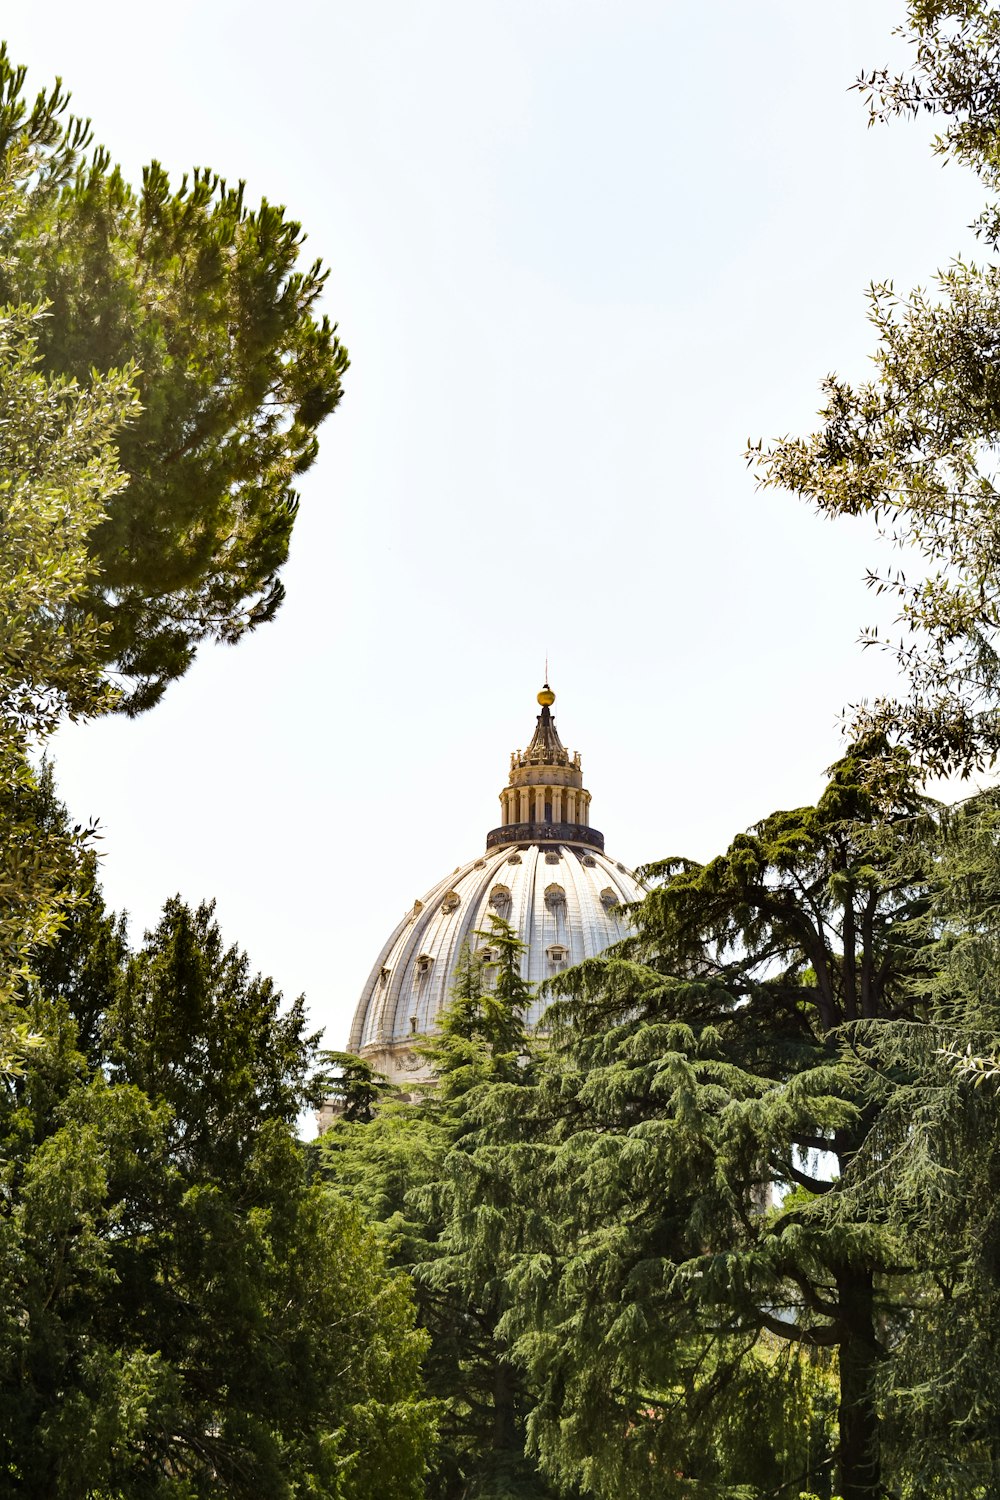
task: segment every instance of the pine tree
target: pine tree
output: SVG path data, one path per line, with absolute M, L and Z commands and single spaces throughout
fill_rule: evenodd
M 100 516 L 91 519 L 89 545 L 95 567 L 79 600 L 76 631 L 88 616 L 102 623 L 97 645 L 120 690 L 118 705 L 134 713 L 151 705 L 187 669 L 201 640 L 232 641 L 272 618 L 282 599 L 280 578 L 297 509 L 296 480 L 316 459 L 318 426 L 339 402 L 348 357 L 319 306 L 327 274 L 318 261 L 299 269 L 302 229 L 275 204 L 247 205 L 243 190 L 202 169 L 173 187 L 158 162 L 145 168 L 140 190 L 129 186 L 104 149 L 91 149 L 90 125 L 67 114 L 69 97 L 59 85 L 27 102 L 24 73 L 0 46 L 0 176 L 10 187 L 0 215 L 0 302 L 45 309 L 34 330 L 41 366 L 53 382 L 73 380 L 101 395 L 109 371 L 129 369 L 140 400 L 118 431 L 123 477 Z
M 918 797 L 906 758 L 872 742 L 839 761 L 819 805 L 771 815 L 707 865 L 669 859 L 645 872 L 655 885 L 633 914 L 638 937 L 558 978 L 550 1063 L 527 1089 L 496 1086 L 471 1101 L 470 1151 L 450 1157 L 460 1247 L 473 1265 L 501 1267 L 509 1292 L 499 1327 L 537 1394 L 527 1433 L 547 1475 L 599 1497 L 752 1494 L 781 1482 L 828 1494 L 833 1454 L 823 1430 L 836 1350 L 838 1491 L 847 1500 L 874 1500 L 882 1494 L 877 1380 L 906 1319 L 919 1262 L 901 1226 L 872 1209 L 870 1186 L 888 1088 L 866 1049 L 881 1024 L 922 1024 L 930 1006 L 928 862 L 934 810 Z
M 83 604 L 94 574 L 88 541 L 126 484 L 115 445 L 116 432 L 137 412 L 128 371 L 97 376 L 80 386 L 70 378 L 46 376 L 40 365 L 39 342 L 43 321 L 41 308 L 21 302 L 0 307 L 0 666 L 0 982 L 0 1071 L 15 1067 L 30 1038 L 9 1007 L 25 978 L 32 950 L 56 932 L 63 917 L 61 898 L 86 833 L 62 824 L 41 830 L 30 814 L 36 779 L 30 759 L 65 715 L 80 718 L 108 711 L 113 700 L 102 680 L 103 638 L 100 626 Z M 21 206 L 21 179 L 35 171 L 39 161 L 29 133 L 14 131 L 0 152 L 0 225 L 15 221 Z M 0 283 L 7 264 L 0 242 Z
M 1000 1051 L 1000 929 L 997 922 L 1000 870 L 997 857 L 1000 804 L 991 790 L 943 812 L 935 848 L 929 1017 L 920 1024 L 890 1021 L 868 1029 L 861 1049 L 879 1082 L 882 1105 L 869 1150 L 871 1169 L 856 1185 L 856 1210 L 894 1226 L 908 1258 L 921 1272 L 910 1283 L 908 1315 L 879 1379 L 888 1465 L 899 1491 L 949 1500 L 995 1493 L 1000 1483 L 1000 1370 L 993 1331 L 1000 1311 L 1000 1104 L 997 1091 Z
M 521 974 L 523 946 L 510 924 L 494 915 L 488 929 L 474 934 L 479 946 L 462 951 L 449 1006 L 438 1019 L 439 1031 L 420 1048 L 434 1069 L 434 1081 L 417 1103 L 381 1102 L 370 1124 L 335 1123 L 318 1145 L 324 1174 L 331 1187 L 380 1220 L 394 1248 L 394 1263 L 412 1274 L 420 1321 L 432 1338 L 426 1366 L 428 1390 L 442 1402 L 441 1448 L 427 1494 L 437 1500 L 546 1500 L 553 1493 L 524 1454 L 524 1420 L 528 1403 L 523 1381 L 497 1328 L 507 1294 L 496 1266 L 482 1274 L 468 1263 L 456 1239 L 456 1201 L 447 1164 L 463 1159 L 471 1146 L 469 1108 L 476 1095 L 498 1083 L 520 1088 L 533 1078 L 533 1050 L 525 1031 L 525 1017 L 533 992 Z
M 405 1280 L 386 1266 L 384 1245 L 356 1210 L 310 1181 L 306 1149 L 296 1138 L 296 1120 L 311 1094 L 314 1050 L 300 1003 L 285 1009 L 272 982 L 252 974 L 244 954 L 223 944 L 210 904 L 193 911 L 175 899 L 137 953 L 129 950 L 122 924 L 103 910 L 90 862 L 80 866 L 60 941 L 39 953 L 20 997 L 20 1011 L 42 1043 L 0 1088 L 0 1144 L 5 1182 L 0 1227 L 0 1469 L 18 1495 L 116 1500 L 315 1496 L 317 1500 L 419 1500 L 433 1433 L 433 1412 L 422 1396 L 418 1366 L 424 1345 Z M 41 817 L 58 822 L 59 809 L 42 800 Z

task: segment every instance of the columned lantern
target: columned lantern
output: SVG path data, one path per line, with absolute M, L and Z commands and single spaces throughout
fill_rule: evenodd
M 547 842 L 560 841 L 604 849 L 604 836 L 589 826 L 590 793 L 583 788 L 581 762 L 578 751 L 571 757 L 561 742 L 550 710 L 556 696 L 546 683 L 537 696 L 541 709 L 528 750 L 512 752 L 509 785 L 500 795 L 503 824 L 487 834 L 487 850 L 515 842 Z
M 570 754 L 561 743 L 551 711 L 556 696 L 546 682 L 538 696 L 540 711 L 528 749 L 512 753 L 509 782 L 500 795 L 501 822 L 487 834 L 485 852 L 442 879 L 404 915 L 379 954 L 356 1008 L 349 1044 L 395 1081 L 406 1084 L 427 1076 L 427 1069 L 413 1049 L 414 1040 L 435 1030 L 437 1016 L 448 1003 L 455 970 L 464 944 L 484 949 L 491 911 L 509 921 L 527 946 L 522 965 L 525 978 L 536 984 L 567 967 L 598 954 L 630 932 L 625 908 L 644 894 L 628 868 L 605 855 L 604 836 L 590 825 L 590 793 L 583 786 L 580 753 Z M 544 1005 L 537 1001 L 527 1020 L 533 1025 L 539 1021 Z

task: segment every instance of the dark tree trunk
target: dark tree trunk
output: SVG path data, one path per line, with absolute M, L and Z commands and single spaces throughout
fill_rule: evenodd
M 873 1275 L 859 1269 L 845 1268 L 837 1277 L 840 1319 L 845 1333 L 839 1349 L 840 1383 L 839 1424 L 840 1435 L 839 1492 L 843 1500 L 882 1500 L 879 1425 L 874 1398 L 875 1380 L 880 1353 L 874 1325 Z
M 521 1451 L 521 1439 L 518 1429 L 516 1406 L 516 1387 L 513 1372 L 503 1359 L 495 1362 L 493 1386 L 494 1416 L 493 1451 Z

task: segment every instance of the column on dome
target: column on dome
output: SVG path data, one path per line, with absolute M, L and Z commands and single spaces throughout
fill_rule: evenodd
M 490 831 L 487 836 L 487 848 L 500 847 L 525 835 L 512 833 L 520 825 L 535 825 L 537 839 L 549 842 L 555 837 L 553 829 L 567 824 L 579 828 L 581 841 L 603 847 L 602 836 L 590 827 L 590 795 L 582 785 L 582 771 L 579 753 L 570 755 L 560 740 L 551 711 L 556 696 L 546 683 L 537 697 L 541 711 L 537 717 L 534 734 L 527 748 L 512 752 L 508 785 L 500 794 L 502 817 L 501 827 Z M 590 830 L 584 840 L 583 829 Z

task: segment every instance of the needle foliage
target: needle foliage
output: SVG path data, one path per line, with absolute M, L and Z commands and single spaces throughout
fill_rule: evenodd
M 327 274 L 319 262 L 299 266 L 303 232 L 278 205 L 249 206 L 243 189 L 202 168 L 173 186 L 157 161 L 145 168 L 140 188 L 127 183 L 105 149 L 92 147 L 90 126 L 68 113 L 69 97 L 59 83 L 32 99 L 25 93 L 25 74 L 0 47 L 0 169 L 11 183 L 11 197 L 0 217 L 0 300 L 45 309 L 35 329 L 37 352 L 47 375 L 88 385 L 112 370 L 130 369 L 140 404 L 117 433 L 124 481 L 115 488 L 89 536 L 93 564 L 80 609 L 103 624 L 99 655 L 121 690 L 117 706 L 133 713 L 149 707 L 189 665 L 201 640 L 234 641 L 274 616 L 283 596 L 280 578 L 297 509 L 296 481 L 318 454 L 317 427 L 339 402 L 347 357 L 329 321 L 318 309 Z
M 354 1206 L 332 1197 L 311 1179 L 296 1120 L 311 1097 L 316 1038 L 309 1034 L 301 1001 L 286 1007 L 271 981 L 253 974 L 245 954 L 224 944 L 210 903 L 193 909 L 174 898 L 139 948 L 129 948 L 122 922 L 103 911 L 90 860 L 76 867 L 77 888 L 58 942 L 38 952 L 19 1007 L 40 1043 L 0 1088 L 0 1474 L 9 1493 L 80 1500 L 290 1499 L 306 1495 L 318 1500 L 419 1500 L 433 1437 L 433 1411 L 422 1395 L 419 1367 L 424 1345 L 404 1279 L 387 1268 L 384 1246 Z M 62 818 L 44 784 L 32 809 L 41 824 Z
M 708 864 L 669 859 L 645 872 L 655 885 L 633 914 L 638 936 L 554 981 L 561 996 L 546 1015 L 553 1036 L 547 1060 L 529 1085 L 497 1084 L 470 1101 L 469 1147 L 446 1161 L 458 1203 L 453 1232 L 469 1266 L 502 1266 L 508 1294 L 499 1326 L 535 1395 L 527 1427 L 530 1447 L 555 1483 L 601 1497 L 759 1495 L 836 1489 L 847 1500 L 875 1500 L 883 1494 L 879 1373 L 906 1319 L 919 1260 L 899 1221 L 872 1211 L 858 1195 L 880 1162 L 880 1125 L 889 1090 L 866 1053 L 870 1032 L 884 1023 L 921 1024 L 928 1012 L 928 846 L 936 815 L 918 795 L 907 758 L 873 741 L 839 761 L 820 803 L 767 817 Z
M 520 974 L 523 946 L 508 923 L 494 915 L 488 931 L 477 934 L 477 947 L 462 954 L 449 1007 L 438 1018 L 439 1031 L 422 1048 L 434 1071 L 434 1082 L 417 1102 L 382 1102 L 365 1124 L 342 1117 L 322 1138 L 318 1147 L 322 1173 L 334 1193 L 358 1204 L 381 1225 L 392 1247 L 393 1262 L 412 1276 L 420 1323 L 431 1338 L 426 1367 L 428 1389 L 441 1403 L 441 1446 L 426 1489 L 429 1500 L 549 1500 L 555 1493 L 524 1453 L 525 1421 L 530 1402 L 524 1379 L 498 1326 L 508 1301 L 502 1262 L 485 1272 L 465 1256 L 455 1217 L 465 1211 L 454 1191 L 446 1163 L 469 1149 L 471 1101 L 483 1090 L 500 1084 L 515 1089 L 530 1085 L 534 1068 L 523 1022 L 532 991 Z

